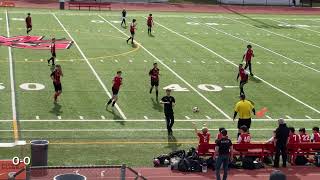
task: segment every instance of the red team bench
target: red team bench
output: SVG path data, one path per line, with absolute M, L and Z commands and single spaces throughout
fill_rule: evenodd
M 15 3 L 14 2 L 6 1 L 0 1 L 0 7 L 15 7 Z
M 275 152 L 275 148 L 273 144 L 272 144 L 250 143 L 252 144 L 233 144 L 234 156 L 239 156 L 237 155 L 246 156 L 254 156 L 259 158 L 260 159 L 267 156 L 273 156 Z M 320 152 L 320 143 L 313 143 L 309 143 L 289 144 L 288 147 L 288 155 L 291 155 L 295 156 L 299 154 L 300 155 L 313 155 L 317 152 Z M 201 156 L 213 156 L 215 151 L 215 148 L 216 144 L 200 144 L 202 145 L 198 145 L 198 154 Z
M 99 10 L 99 11 L 103 8 L 109 8 L 107 9 L 111 10 L 111 3 L 106 3 L 100 2 L 102 3 L 92 2 L 76 2 L 72 1 L 74 2 L 69 2 L 68 5 L 69 9 L 74 8 L 78 8 L 79 10 L 83 7 L 84 8 L 88 8 L 90 12 L 91 8 L 98 8 Z

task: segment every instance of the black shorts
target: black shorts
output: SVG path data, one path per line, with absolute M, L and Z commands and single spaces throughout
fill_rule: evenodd
M 55 92 L 62 91 L 62 87 L 61 83 L 53 83 L 55 91 Z
M 249 81 L 247 80 L 240 80 L 240 85 L 242 85 L 243 83 L 243 85 L 247 83 Z
M 119 91 L 119 89 L 117 89 L 113 87 L 112 86 L 112 91 L 113 95 L 118 95 Z
M 134 36 L 135 34 L 135 32 L 134 31 L 130 31 L 131 35 Z
M 237 126 L 239 130 L 240 128 L 240 127 L 244 125 L 247 126 L 248 130 L 251 126 L 251 118 L 247 119 L 239 119 L 238 121 L 238 125 Z
M 155 86 L 158 87 L 159 85 L 159 80 L 151 80 L 151 86 Z
M 26 28 L 29 29 L 31 28 L 32 30 L 32 25 L 27 25 Z
M 56 53 L 54 52 L 55 53 L 51 53 L 53 57 L 56 57 Z
M 152 28 L 152 24 L 148 24 L 148 26 L 147 24 L 148 28 Z

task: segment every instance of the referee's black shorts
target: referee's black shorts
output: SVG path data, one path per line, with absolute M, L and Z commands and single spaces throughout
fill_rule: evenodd
M 239 118 L 237 127 L 238 127 L 239 130 L 240 128 L 240 127 L 244 125 L 247 126 L 248 130 L 251 126 L 251 118 L 247 119 L 241 119 Z

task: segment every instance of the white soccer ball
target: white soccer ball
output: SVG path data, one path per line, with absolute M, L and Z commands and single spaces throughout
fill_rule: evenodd
M 193 106 L 192 111 L 195 113 L 199 112 L 199 108 L 198 107 L 194 107 Z

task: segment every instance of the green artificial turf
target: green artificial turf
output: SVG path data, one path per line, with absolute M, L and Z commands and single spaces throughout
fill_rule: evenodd
M 297 128 L 306 127 L 309 133 L 312 127 L 319 124 L 320 97 L 318 93 L 320 87 L 319 78 L 320 64 L 318 60 L 320 21 L 317 16 L 279 15 L 210 14 L 200 13 L 167 13 L 153 12 L 155 23 L 153 37 L 147 35 L 145 12 L 128 12 L 128 23 L 135 17 L 138 23 L 137 28 L 136 39 L 140 46 L 133 47 L 125 43 L 127 38 L 122 32 L 129 35 L 129 30 L 120 27 L 120 12 L 48 11 L 38 10 L 10 9 L 8 13 L 10 36 L 25 35 L 24 19 L 27 12 L 31 12 L 33 20 L 33 30 L 30 35 L 41 35 L 48 39 L 52 37 L 71 39 L 68 34 L 76 41 L 70 49 L 57 51 L 58 62 L 62 67 L 64 74 L 62 80 L 63 92 L 57 105 L 52 102 L 53 91 L 52 82 L 49 76 L 51 71 L 45 60 L 50 57 L 50 50 L 12 49 L 16 105 L 20 140 L 46 139 L 50 141 L 49 150 L 49 165 L 119 164 L 124 163 L 138 167 L 152 165 L 151 161 L 153 157 L 177 149 L 186 149 L 196 145 L 197 140 L 192 129 L 191 121 L 196 121 L 199 128 L 206 122 L 214 138 L 219 126 L 229 129 L 230 136 L 235 141 L 236 123 L 227 118 L 232 117 L 234 104 L 238 101 L 239 89 L 236 79 L 237 69 L 247 44 L 252 44 L 256 56 L 253 61 L 253 69 L 256 77 L 251 78 L 245 88 L 248 99 L 253 101 L 257 110 L 265 107 L 269 110 L 266 115 L 273 119 L 281 117 L 295 119 L 287 124 Z M 8 47 L 0 46 L 0 142 L 14 142 L 13 131 Z M 162 108 L 156 100 L 155 94 L 149 95 L 149 78 L 148 73 L 154 62 L 158 62 L 160 70 L 160 97 L 165 95 L 163 88 L 173 84 L 179 85 L 184 91 L 175 91 L 172 95 L 176 98 L 174 135 L 176 139 L 168 142 Z M 272 135 L 272 130 L 276 128 L 277 122 L 266 117 L 255 117 L 252 126 L 252 136 L 254 141 L 264 141 Z M 105 104 L 108 98 L 104 85 L 110 93 L 113 77 L 118 70 L 123 71 L 123 85 L 120 91 L 118 104 L 121 110 L 115 108 L 106 110 Z M 15 156 L 30 156 L 30 145 L 0 149 L 0 159 L 6 159 Z M 38 83 L 45 86 L 44 90 L 34 91 L 23 90 L 19 87 L 24 83 Z M 7 36 L 5 9 L 1 9 L 0 18 L 0 29 L 1 35 Z M 200 89 L 203 84 L 210 86 L 210 91 Z M 197 114 L 191 111 L 195 106 L 201 110 Z M 63 28 L 51 13 L 54 13 L 67 32 Z

